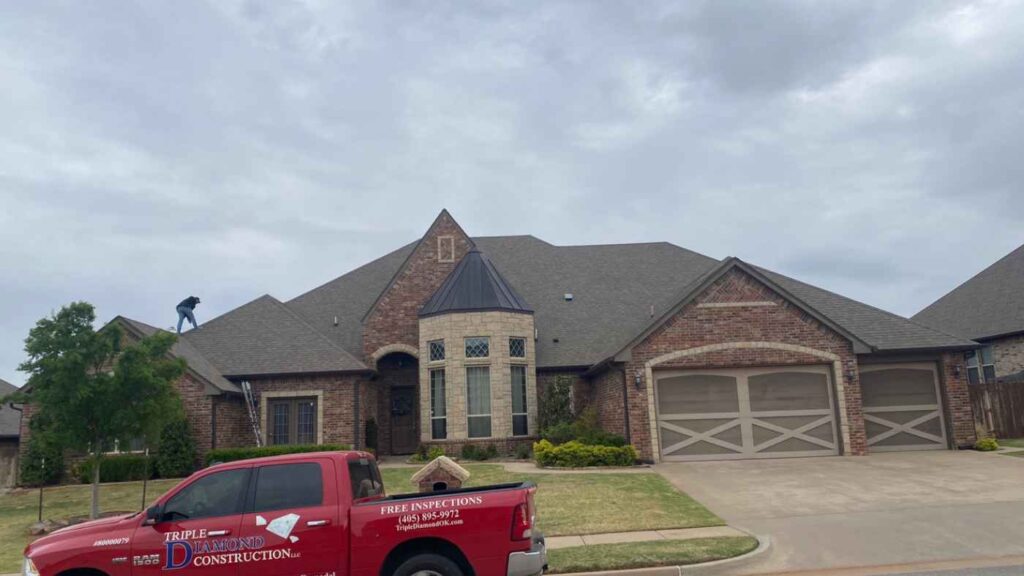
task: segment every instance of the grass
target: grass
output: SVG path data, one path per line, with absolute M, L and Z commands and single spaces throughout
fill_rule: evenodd
M 685 565 L 734 557 L 754 550 L 757 546 L 757 539 L 750 537 L 718 537 L 687 540 L 662 540 L 646 542 L 583 546 L 548 550 L 549 573 L 563 573 L 628 569 L 661 566 Z
M 501 465 L 471 464 L 464 466 L 472 473 L 467 486 L 526 480 L 533 480 L 539 487 L 536 497 L 539 528 L 548 536 L 587 534 L 628 531 L 699 527 L 722 525 L 725 523 L 690 497 L 674 489 L 666 480 L 656 473 L 630 474 L 599 473 L 562 474 L 540 472 L 528 474 L 508 473 Z M 385 486 L 391 494 L 412 491 L 410 479 L 416 468 L 387 468 L 382 471 Z
M 1011 439 L 998 439 L 997 441 L 1001 447 L 1024 448 L 1024 438 L 1015 438 Z
M 15 491 L 0 495 L 0 567 L 0 573 L 13 573 L 19 571 L 24 547 L 31 540 L 26 529 L 37 520 L 39 493 L 37 489 Z M 44 519 L 57 519 L 75 516 L 87 516 L 89 512 L 91 487 L 86 484 L 44 488 Z M 100 485 L 100 503 L 103 511 L 136 511 L 141 508 L 142 482 L 136 482 Z M 158 480 L 149 482 L 146 499 L 150 502 L 179 482 L 178 480 Z
M 532 480 L 540 486 L 536 496 L 539 528 L 548 536 L 723 525 L 721 520 L 688 496 L 677 491 L 662 477 L 654 473 L 629 474 L 603 473 L 564 474 L 544 473 L 517 474 L 508 472 L 500 464 L 470 464 L 465 467 L 472 473 L 468 486 L 527 480 Z M 17 490 L 0 496 L 0 574 L 18 571 L 20 565 L 22 550 L 29 540 L 27 529 L 37 519 L 38 490 Z M 75 485 L 44 489 L 44 518 L 55 519 L 87 515 L 89 510 L 90 485 Z M 103 511 L 135 511 L 141 509 L 141 482 L 101 485 L 101 506 Z M 409 480 L 417 468 L 383 468 L 382 473 L 388 493 L 403 493 L 414 490 Z M 179 480 L 158 480 L 149 483 L 148 498 L 149 503 L 176 484 Z M 705 548 L 686 548 L 692 554 L 699 554 Z M 609 550 L 610 558 L 614 561 L 614 551 Z

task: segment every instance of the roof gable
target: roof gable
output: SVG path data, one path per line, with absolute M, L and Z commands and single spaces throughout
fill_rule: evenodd
M 188 342 L 179 336 L 171 350 L 171 354 L 186 361 L 189 369 L 201 380 L 217 392 L 240 393 L 238 386 L 228 380 L 196 349 Z M 139 338 L 150 336 L 163 330 L 145 323 L 122 316 L 118 316 L 111 322 L 117 322 L 127 330 Z
M 915 315 L 914 320 L 936 328 L 975 339 L 984 339 L 1024 332 L 1024 245 L 1022 245 L 936 301 Z
M 527 304 L 501 275 L 490 260 L 477 249 L 473 248 L 469 251 L 421 309 L 419 313 L 420 317 L 452 312 L 499 310 L 527 313 L 533 313 Z

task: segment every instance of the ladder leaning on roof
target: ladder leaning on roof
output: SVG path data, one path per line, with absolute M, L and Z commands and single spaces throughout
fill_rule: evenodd
M 241 385 L 250 421 L 255 437 L 257 447 L 262 447 L 262 437 L 258 415 L 256 401 L 251 389 L 251 384 L 247 381 L 242 381 Z

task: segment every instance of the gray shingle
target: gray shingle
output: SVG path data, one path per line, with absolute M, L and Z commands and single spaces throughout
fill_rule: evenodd
M 1024 244 L 921 311 L 913 317 L 915 321 L 973 339 L 978 339 L 1024 332 Z
M 336 343 L 312 327 L 302 318 L 279 301 L 267 294 L 205 323 L 198 328 L 182 334 L 182 338 L 196 349 L 226 376 L 243 376 L 313 372 L 360 371 L 368 368 Z
M 20 437 L 20 430 L 21 412 L 10 407 L 8 403 L 4 402 L 0 407 L 0 438 Z M 17 387 L 1 379 L 0 380 L 0 399 L 17 391 Z
M 191 369 L 210 384 L 223 392 L 240 393 L 238 386 L 228 380 L 196 349 L 184 338 L 179 337 L 177 341 L 172 348 L 171 353 L 177 357 L 184 359 Z M 118 318 L 143 336 L 150 336 L 163 330 L 148 324 L 122 316 Z

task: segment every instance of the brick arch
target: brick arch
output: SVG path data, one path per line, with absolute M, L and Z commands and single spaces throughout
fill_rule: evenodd
M 416 347 L 406 344 L 398 343 L 394 343 L 380 347 L 371 354 L 371 358 L 373 366 L 375 368 L 380 359 L 392 353 L 404 353 L 419 359 L 419 351 Z
M 644 363 L 648 409 L 648 417 L 651 437 L 652 455 L 656 461 L 660 459 L 659 439 L 656 415 L 656 404 L 653 371 L 654 367 L 680 358 L 689 357 L 725 350 L 744 349 L 764 349 L 779 350 L 804 354 L 829 361 L 832 365 L 835 382 L 837 410 L 839 417 L 839 425 L 843 446 L 849 449 L 850 443 L 849 423 L 846 411 L 845 391 L 845 377 L 843 373 L 842 360 L 840 356 L 834 353 L 794 344 L 766 341 L 740 341 L 711 344 L 669 352 L 653 358 Z

